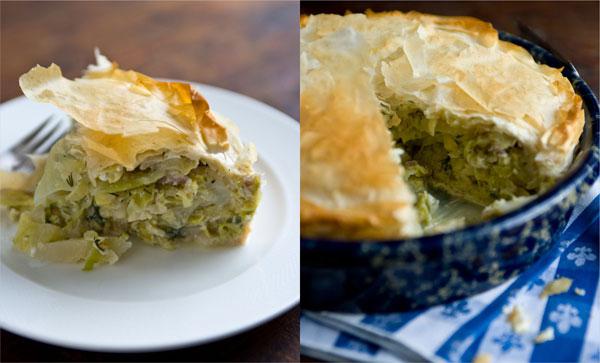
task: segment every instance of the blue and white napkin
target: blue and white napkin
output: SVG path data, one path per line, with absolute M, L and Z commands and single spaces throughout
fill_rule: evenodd
M 599 275 L 599 226 L 598 222 L 600 185 L 597 181 L 586 196 L 578 203 L 566 228 L 559 237 L 561 242 L 524 273 L 487 292 L 466 299 L 420 311 L 389 314 L 347 314 L 304 311 L 301 320 L 301 348 L 303 354 L 326 361 L 402 362 L 408 361 L 470 362 L 479 355 L 488 354 L 493 361 L 528 362 L 580 361 L 585 362 L 600 362 L 600 298 Z M 517 304 L 531 322 L 529 332 L 516 334 L 508 323 L 503 310 Z M 568 292 L 543 299 L 539 297 L 545 285 L 561 276 L 574 280 Z M 535 345 L 534 338 L 547 327 L 553 327 L 555 335 L 554 340 Z

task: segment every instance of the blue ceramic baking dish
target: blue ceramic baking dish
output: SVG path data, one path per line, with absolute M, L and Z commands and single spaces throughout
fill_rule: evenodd
M 355 312 L 389 312 L 420 308 L 443 303 L 478 293 L 498 285 L 523 271 L 543 256 L 558 241 L 554 238 L 564 227 L 578 198 L 587 191 L 598 176 L 599 162 L 599 131 L 600 113 L 596 96 L 571 65 L 566 65 L 546 50 L 526 40 L 500 31 L 500 38 L 514 43 L 528 50 L 538 62 L 563 69 L 563 75 L 571 81 L 575 90 L 583 98 L 586 115 L 585 127 L 576 151 L 576 157 L 566 176 L 554 188 L 517 210 L 490 221 L 447 233 L 394 241 L 360 241 L 352 242 L 301 238 L 301 302 L 304 309 Z

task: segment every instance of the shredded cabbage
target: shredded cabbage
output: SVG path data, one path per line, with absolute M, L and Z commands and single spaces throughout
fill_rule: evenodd
M 34 195 L 23 191 L 1 190 L 0 203 L 17 212 L 18 226 L 13 245 L 19 250 L 41 260 L 56 262 L 83 262 L 83 270 L 91 270 L 100 264 L 113 264 L 131 246 L 130 235 L 150 244 L 172 249 L 184 242 L 201 239 L 203 243 L 216 245 L 242 239 L 258 203 L 259 197 L 260 178 L 256 175 L 248 177 L 228 174 L 221 164 L 190 160 L 184 157 L 156 158 L 131 171 L 111 168 L 94 180 L 89 178 L 81 146 L 68 135 L 52 148 Z
M 552 178 L 540 175 L 535 166 L 535 154 L 520 145 L 513 137 L 493 131 L 482 125 L 468 129 L 459 125 L 442 115 L 438 117 L 428 117 L 412 103 L 404 103 L 396 106 L 388 106 L 382 111 L 388 120 L 388 125 L 395 139 L 405 152 L 403 160 L 407 168 L 409 180 L 425 177 L 421 181 L 411 180 L 417 191 L 422 190 L 423 184 L 444 190 L 451 194 L 483 206 L 487 205 L 498 199 L 510 199 L 523 196 L 535 195 L 552 183 Z
M 483 122 L 478 122 L 476 127 L 467 128 L 449 115 L 425 115 L 414 103 L 391 98 L 381 101 L 381 110 L 398 148 L 402 150 L 401 161 L 405 170 L 405 178 L 417 196 L 416 206 L 423 227 L 426 233 L 445 231 L 480 221 L 506 212 L 508 204 L 515 205 L 522 201 L 529 201 L 554 182 L 553 178 L 537 173 L 534 153 L 519 144 L 514 138 L 493 130 Z M 436 192 L 436 196 L 444 192 L 440 202 L 429 193 Z

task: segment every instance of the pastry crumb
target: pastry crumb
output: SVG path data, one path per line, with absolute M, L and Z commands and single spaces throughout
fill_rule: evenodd
M 545 342 L 554 340 L 555 337 L 554 332 L 554 328 L 552 327 L 548 327 L 542 331 L 536 336 L 534 340 L 536 344 L 540 344 Z
M 473 359 L 472 363 L 492 363 L 492 357 L 490 354 L 484 353 L 483 354 L 479 354 Z
M 574 290 L 575 294 L 579 295 L 580 296 L 585 296 L 586 292 L 586 290 L 581 288 L 575 288 Z
M 573 280 L 569 278 L 564 278 L 564 277 L 552 281 L 547 284 L 544 288 L 540 295 L 540 299 L 548 296 L 560 294 L 566 292 L 570 289 Z
M 522 334 L 528 331 L 530 322 L 528 318 L 523 312 L 520 307 L 515 305 L 507 316 L 507 320 L 511 326 L 513 331 L 518 334 Z

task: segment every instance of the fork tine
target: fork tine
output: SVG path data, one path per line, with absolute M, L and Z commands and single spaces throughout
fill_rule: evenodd
M 27 135 L 19 142 L 8 150 L 12 152 L 17 152 L 35 138 L 41 131 L 46 126 L 47 126 L 50 121 L 53 117 L 53 115 L 51 115 L 42 122 L 41 125 L 36 128 Z
M 49 152 L 49 151 L 56 143 L 59 140 L 69 132 L 69 129 L 68 129 L 61 132 L 55 137 L 54 137 L 52 141 L 50 142 L 45 146 L 36 151 L 36 153 L 43 154 Z
M 33 153 L 49 139 L 55 134 L 60 127 L 62 123 L 57 123 L 51 130 L 34 142 L 27 145 L 23 148 L 18 150 L 20 153 L 27 154 Z
M 31 149 L 21 151 L 20 154 L 22 156 L 20 161 L 12 167 L 12 171 L 16 171 L 21 169 L 28 164 L 32 164 L 28 156 L 27 158 L 24 154 L 42 154 L 48 152 L 53 145 L 69 131 L 69 129 L 61 131 L 57 135 L 56 131 L 60 128 L 61 124 L 60 122 L 56 125 L 55 125 L 49 133 L 45 135 L 32 146 Z

